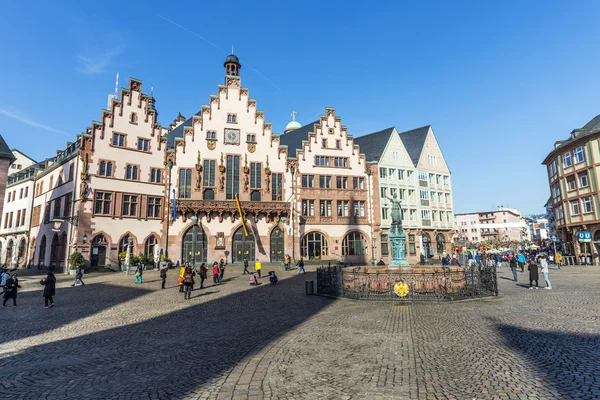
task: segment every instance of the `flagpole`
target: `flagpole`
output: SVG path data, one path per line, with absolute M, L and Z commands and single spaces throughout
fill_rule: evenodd
M 238 194 L 236 194 L 235 197 L 235 199 L 238 210 L 242 224 L 243 229 L 246 237 L 247 235 L 248 237 L 248 232 L 246 226 L 245 220 L 242 212 Z
M 170 205 L 171 183 L 171 173 L 173 165 L 172 161 L 169 160 L 168 165 L 169 174 L 168 185 L 168 199 L 166 209 L 167 209 L 166 218 L 166 224 L 167 222 L 166 231 L 165 252 L 165 258 L 168 258 L 168 250 L 169 228 L 170 208 L 169 210 Z

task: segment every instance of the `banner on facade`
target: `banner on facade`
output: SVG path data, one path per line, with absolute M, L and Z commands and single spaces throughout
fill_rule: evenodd
M 238 211 L 244 232 L 245 236 L 248 236 L 248 232 L 246 226 L 246 224 L 244 216 L 242 212 L 241 205 L 239 201 L 239 196 L 236 194 L 235 198 Z
M 176 202 L 176 190 L 174 189 L 172 189 L 173 195 L 173 221 L 176 221 L 177 217 Z
M 53 223 L 52 230 L 54 232 L 61 232 L 62 223 L 65 221 L 59 219 L 55 219 L 51 222 Z

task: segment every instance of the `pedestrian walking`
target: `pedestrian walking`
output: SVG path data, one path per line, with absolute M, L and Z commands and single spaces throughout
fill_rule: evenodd
M 86 284 L 82 281 L 83 274 L 83 270 L 81 268 L 77 268 L 76 271 L 75 276 L 75 280 L 73 284 L 70 286 L 74 286 L 79 282 L 82 286 Z
M 560 270 L 562 266 L 563 256 L 559 253 L 557 253 L 555 259 L 558 269 Z
M 518 256 L 517 257 L 518 266 L 520 267 L 522 273 L 523 271 L 524 273 L 524 268 L 527 261 L 525 256 L 523 252 L 520 252 Z
M 548 274 L 549 274 L 549 268 L 548 263 L 545 257 L 543 256 L 541 257 L 540 258 L 540 265 L 542 274 L 546 283 L 546 285 L 545 289 L 551 290 L 552 288 L 551 282 L 550 282 Z
M 8 300 L 11 299 L 13 300 L 13 306 L 17 306 L 16 299 L 17 301 L 17 289 L 21 287 L 18 283 L 17 273 L 12 276 L 8 278 L 6 282 L 3 296 L 4 298 L 3 303 L 3 307 L 5 307 Z
M 517 257 L 511 257 L 509 261 L 509 265 L 513 274 L 514 280 L 516 283 L 517 279 L 517 272 L 518 262 L 516 258 Z
M 201 284 L 200 289 L 203 289 L 203 284 L 205 280 L 207 277 L 207 271 L 208 271 L 205 263 L 202 263 L 200 267 L 199 273 L 201 281 Z
M 247 273 L 250 274 L 250 270 L 249 272 L 248 267 L 249 266 L 247 258 L 244 258 L 243 261 L 244 268 L 243 275 Z
M 304 264 L 303 257 L 297 262 L 298 270 L 297 274 L 300 274 L 301 270 L 303 273 L 307 273 L 306 272 L 304 268 Z
M 2 270 L 2 272 L 0 276 L 0 287 L 2 287 L 3 291 L 4 292 L 7 280 L 10 278 L 10 274 L 9 274 L 7 269 L 3 265 Z
M 218 263 L 215 261 L 213 264 L 212 268 L 213 278 L 213 283 L 215 284 L 219 283 L 219 276 L 220 272 Z
M 143 267 L 140 262 L 137 267 L 136 269 L 135 276 L 135 281 L 136 285 L 138 283 L 142 284 L 143 282 Z
M 186 269 L 186 265 L 190 265 L 188 264 L 182 264 L 180 268 L 178 279 L 179 288 L 179 292 L 182 293 L 184 292 L 184 288 L 183 284 L 185 271 Z
M 191 294 L 194 282 L 193 278 L 195 274 L 191 267 L 187 266 L 185 270 L 184 275 L 184 299 L 189 299 L 191 298 Z
M 48 308 L 49 303 L 52 308 L 54 305 L 53 297 L 55 294 L 56 278 L 52 272 L 48 272 L 47 277 L 41 280 L 40 284 L 44 286 L 43 295 L 45 304 L 44 308 Z
M 161 285 L 161 289 L 165 289 L 165 287 L 167 276 L 167 266 L 165 265 L 160 271 Z
M 226 265 L 225 261 L 222 259 L 221 258 L 219 265 L 219 280 L 222 282 L 224 278 L 224 274 Z
M 530 262 L 528 266 L 529 275 L 530 285 L 529 289 L 534 289 L 533 282 L 535 282 L 535 289 L 538 289 L 538 285 L 539 275 L 538 265 L 534 262 Z
M 262 267 L 261 263 L 259 259 L 256 259 L 255 262 L 255 270 L 258 275 L 259 278 L 261 278 L 261 271 Z

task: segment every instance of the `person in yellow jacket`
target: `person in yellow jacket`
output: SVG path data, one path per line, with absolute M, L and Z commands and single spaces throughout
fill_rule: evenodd
M 184 277 L 186 269 L 186 265 L 189 265 L 189 263 L 184 263 L 186 264 L 182 264 L 180 268 L 178 280 L 179 286 L 180 287 L 179 292 L 184 292 L 184 287 L 183 285 L 184 281 Z
M 560 268 L 561 270 L 563 258 L 561 254 L 559 253 L 557 253 L 555 259 L 555 261 L 559 270 Z
M 261 263 L 257 258 L 255 261 L 255 269 L 257 273 L 259 278 L 261 278 L 261 271 L 262 267 Z

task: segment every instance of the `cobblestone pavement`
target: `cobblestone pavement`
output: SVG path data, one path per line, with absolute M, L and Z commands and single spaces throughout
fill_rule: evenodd
M 360 302 L 303 295 L 305 278 L 314 278 L 314 274 L 281 273 L 280 285 L 269 286 L 265 277 L 260 287 L 250 287 L 236 266 L 226 270 L 226 283 L 193 292 L 193 298 L 186 301 L 176 288 L 176 271 L 170 271 L 168 289 L 161 290 L 157 272 L 146 271 L 143 285 L 135 285 L 133 276 L 118 274 L 91 274 L 85 276 L 86 286 L 71 288 L 71 277 L 59 277 L 55 308 L 44 309 L 38 276 L 23 277 L 17 307 L 0 308 L 0 399 L 413 399 L 600 399 L 600 267 L 573 267 L 550 271 L 554 290 L 529 290 L 505 278 L 511 275 L 506 269 L 500 272 L 501 298 L 446 304 L 400 304 Z

